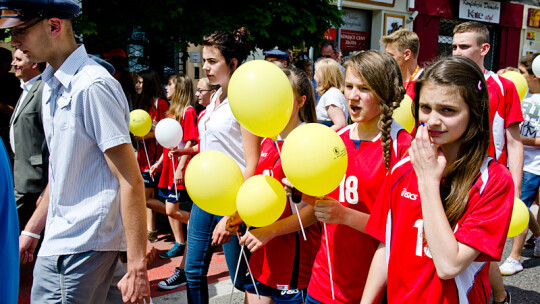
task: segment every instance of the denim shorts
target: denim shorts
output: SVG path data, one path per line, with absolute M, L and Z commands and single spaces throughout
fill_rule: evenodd
M 521 189 L 521 193 L 520 198 L 525 204 L 529 208 L 531 207 L 538 195 L 539 188 L 540 184 L 540 176 L 523 170 L 523 175 Z
M 180 203 L 179 209 L 185 211 L 190 212 L 192 208 L 193 202 L 185 189 L 181 190 L 175 190 L 175 184 L 171 189 L 163 188 L 159 188 L 158 196 L 165 198 L 166 203 Z
M 158 186 L 158 181 L 159 183 L 160 176 L 159 171 L 155 176 L 154 174 L 153 178 L 151 177 L 149 172 L 141 172 L 145 186 L 145 188 L 154 188 Z

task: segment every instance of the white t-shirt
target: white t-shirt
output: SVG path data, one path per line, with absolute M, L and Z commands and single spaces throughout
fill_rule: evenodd
M 524 120 L 520 125 L 520 135 L 523 137 L 535 138 L 540 136 L 540 127 L 539 123 L 540 119 L 540 93 L 534 94 L 530 94 L 529 91 L 521 103 L 521 107 Z M 523 170 L 540 176 L 540 147 L 535 147 L 527 145 L 524 145 L 524 168 Z
M 317 121 L 331 121 L 326 108 L 331 105 L 335 105 L 343 111 L 346 121 L 348 118 L 349 114 L 345 97 L 338 88 L 330 88 L 321 96 L 316 108 Z
M 206 107 L 206 113 L 199 122 L 198 126 L 200 141 L 200 152 L 211 150 L 223 152 L 234 159 L 239 166 L 242 172 L 244 172 L 246 165 L 243 150 L 241 128 L 240 124 L 234 116 L 232 112 L 227 98 L 215 109 L 215 105 L 218 94 L 214 94 L 210 104 Z

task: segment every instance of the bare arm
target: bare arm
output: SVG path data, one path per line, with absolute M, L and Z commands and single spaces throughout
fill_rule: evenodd
M 271 240 L 276 237 L 298 231 L 301 229 L 297 214 L 292 214 L 286 218 L 279 220 L 268 226 L 254 229 L 246 233 L 240 240 L 240 245 L 244 245 L 252 252 L 254 252 L 267 244 Z M 309 227 L 317 221 L 314 215 L 313 207 L 308 204 L 298 211 L 304 228 Z
M 190 156 L 188 155 L 183 155 L 180 159 L 174 175 L 174 181 L 176 185 L 180 185 L 184 183 L 184 179 L 183 170 Z M 193 143 L 191 140 L 186 143 L 186 149 L 191 147 Z
M 42 198 L 39 204 L 37 204 L 36 209 L 30 219 L 25 226 L 24 231 L 40 235 L 44 227 L 45 227 L 49 203 L 49 186 L 47 185 L 42 196 Z M 20 263 L 23 264 L 33 261 L 33 257 L 38 240 L 29 236 L 21 234 L 19 238 L 19 245 Z
M 524 145 L 536 147 L 540 147 L 540 137 L 534 138 L 525 137 L 521 137 L 522 144 Z
M 315 206 L 315 215 L 319 221 L 329 224 L 341 224 L 346 225 L 361 232 L 365 233 L 365 227 L 369 219 L 369 214 L 364 213 L 344 206 L 341 203 L 334 199 L 329 197 L 325 197 L 322 199 L 317 199 Z
M 361 304 L 367 304 L 378 303 L 378 299 L 381 297 L 387 282 L 387 275 L 386 252 L 386 248 L 385 244 L 381 242 L 374 255 L 370 268 L 361 301 Z
M 194 155 L 199 153 L 199 144 L 196 144 L 188 148 L 187 147 L 183 149 L 174 149 L 170 150 L 169 154 L 172 154 L 176 156 L 189 155 Z
M 245 180 L 246 180 L 254 175 L 259 161 L 260 153 L 260 147 L 262 138 L 252 133 L 245 129 L 246 128 L 241 127 L 242 139 L 243 143 L 244 155 L 246 162 L 246 168 L 243 174 Z
M 333 123 L 332 127 L 330 127 L 334 130 L 337 130 L 347 125 L 346 117 L 342 109 L 334 105 L 330 105 L 326 107 L 328 115 Z
M 466 269 L 479 255 L 480 251 L 468 245 L 458 242 L 450 225 L 446 216 L 442 202 L 440 192 L 440 185 L 443 174 L 446 167 L 446 159 L 442 151 L 436 146 L 432 146 L 426 127 L 420 126 L 417 131 L 416 138 L 411 142 L 411 146 L 409 152 L 414 169 L 418 178 L 418 187 L 421 200 L 422 213 L 425 236 L 438 276 L 442 279 L 447 279 L 454 278 Z
M 524 160 L 524 156 L 523 145 L 521 141 L 519 125 L 518 123 L 512 123 L 506 130 L 508 161 L 509 169 L 511 173 L 514 182 L 515 196 L 520 198 L 521 191 L 521 187 L 523 172 Z
M 146 208 L 144 188 L 144 184 L 133 152 L 130 144 L 125 143 L 111 148 L 105 151 L 105 158 L 110 169 L 118 180 L 121 200 L 121 212 L 127 243 L 127 273 L 118 284 L 118 287 L 122 293 L 124 302 L 132 302 L 141 301 L 144 297 L 149 303 L 150 297 L 150 290 L 146 267 Z
M 135 139 L 139 141 L 143 140 L 152 139 L 150 138 L 155 138 L 155 132 L 152 130 L 144 136 L 142 137 L 135 136 Z
M 242 141 L 246 163 L 246 167 L 243 173 L 244 180 L 246 180 L 253 176 L 257 167 L 260 155 L 260 149 L 261 137 L 255 135 L 247 130 L 243 127 L 241 127 Z M 213 233 L 212 240 L 212 245 L 214 246 L 226 243 L 230 240 L 230 237 L 234 232 L 238 230 L 238 226 L 242 223 L 241 219 L 236 213 L 231 216 L 224 216 L 216 226 Z

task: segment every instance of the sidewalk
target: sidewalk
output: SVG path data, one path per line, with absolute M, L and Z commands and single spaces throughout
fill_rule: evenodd
M 162 259 L 157 256 L 155 260 L 148 266 L 148 273 L 150 281 L 153 303 L 158 304 L 166 304 L 173 303 L 178 304 L 183 303 L 187 303 L 186 287 L 184 286 L 174 290 L 164 291 L 157 287 L 158 282 L 167 278 L 174 273 L 174 268 L 180 264 L 182 258 L 178 257 L 170 259 Z M 208 274 L 208 284 L 210 303 L 228 303 L 232 289 L 232 284 L 226 264 L 224 254 L 221 248 L 216 248 L 210 266 Z M 168 235 L 159 235 L 158 242 L 152 243 L 159 253 L 165 252 L 173 246 L 174 240 Z M 235 289 L 233 297 L 233 303 L 243 303 L 244 296 L 243 293 Z

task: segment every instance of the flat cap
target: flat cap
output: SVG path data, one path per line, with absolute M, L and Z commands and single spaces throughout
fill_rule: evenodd
M 262 53 L 267 57 L 272 57 L 277 58 L 288 59 L 289 54 L 287 52 L 277 49 L 273 49 L 265 51 Z
M 55 17 L 63 19 L 72 19 L 75 14 L 79 13 L 80 7 L 78 4 L 71 0 L 0 0 L 0 9 L 1 13 L 0 18 L 0 28 L 12 28 L 23 24 L 26 22 L 36 18 L 50 18 Z

